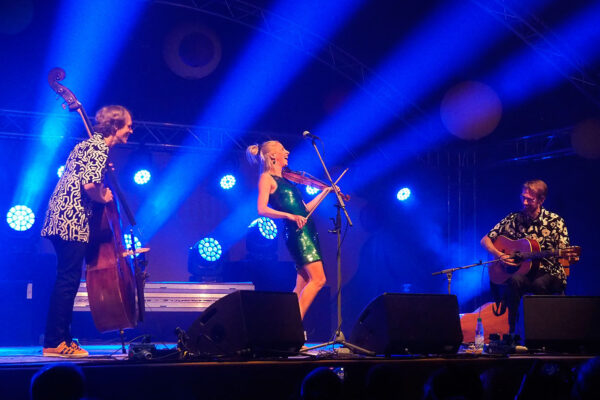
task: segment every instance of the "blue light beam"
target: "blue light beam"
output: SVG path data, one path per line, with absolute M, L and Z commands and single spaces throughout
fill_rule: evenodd
M 496 89 L 505 107 L 513 106 L 524 102 L 533 96 L 538 95 L 553 88 L 565 79 L 560 70 L 567 74 L 574 72 L 575 68 L 570 57 L 560 61 L 555 57 L 550 61 L 529 47 L 509 59 L 486 79 Z M 600 55 L 597 50 L 600 45 L 600 31 L 597 18 L 600 14 L 600 3 L 596 2 L 590 6 L 581 10 L 553 30 L 553 37 L 568 45 L 568 50 L 574 54 L 569 56 L 576 58 L 582 66 L 598 59 Z M 536 43 L 534 47 L 546 47 L 546 43 Z
M 126 41 L 129 33 L 135 26 L 142 11 L 149 3 L 141 1 L 130 1 L 108 0 L 99 2 L 90 0 L 80 1 L 63 0 L 60 5 L 50 45 L 44 62 L 42 63 L 39 77 L 40 85 L 36 109 L 45 112 L 58 111 L 59 105 L 47 84 L 47 75 L 51 68 L 59 66 L 65 69 L 68 81 L 66 85 L 74 91 L 80 101 L 89 107 L 94 107 L 97 96 L 106 81 L 100 77 L 107 77 Z M 58 116 L 48 118 L 41 133 L 41 142 L 31 147 L 25 156 L 19 186 L 15 192 L 13 201 L 17 203 L 28 203 L 33 210 L 38 210 L 44 198 L 44 189 L 50 179 L 48 172 L 66 131 L 65 126 L 73 122 Z
M 337 113 L 321 123 L 314 132 L 326 140 L 333 141 L 340 132 L 344 132 L 344 146 L 328 148 L 329 162 L 334 164 L 350 150 L 357 148 L 371 136 L 399 115 L 409 111 L 410 103 L 415 104 L 431 93 L 462 68 L 471 64 L 485 55 L 487 50 L 497 41 L 510 33 L 505 27 L 488 18 L 482 18 L 482 12 L 470 2 L 457 1 L 442 6 L 417 28 L 380 63 L 376 70 L 376 76 L 370 79 L 364 91 L 356 91 Z M 311 164 L 309 169 L 318 167 L 318 161 L 310 154 L 311 150 L 307 147 L 299 150 L 294 156 L 304 162 L 310 160 Z M 383 107 L 376 96 L 388 96 L 396 104 L 395 108 Z M 381 79 L 396 89 L 393 93 L 381 93 Z
M 260 32 L 256 34 L 228 74 L 222 86 L 198 119 L 197 125 L 222 127 L 243 131 L 261 116 L 268 107 L 282 92 L 307 64 L 310 59 L 308 53 L 316 51 L 316 43 L 309 41 L 303 44 L 304 52 L 282 42 L 297 43 L 295 30 L 287 30 L 288 36 L 279 41 Z M 156 195 L 141 206 L 138 219 L 150 238 L 167 220 L 194 188 L 196 184 L 202 180 L 221 155 L 216 152 L 211 154 L 185 154 L 172 162 L 161 183 L 158 187 Z M 273 9 L 275 15 L 284 15 L 304 30 L 324 38 L 332 36 L 359 7 L 364 0 L 348 0 L 332 2 L 280 0 Z M 181 176 L 186 176 L 187 185 L 175 185 Z M 184 145 L 193 143 L 192 137 Z

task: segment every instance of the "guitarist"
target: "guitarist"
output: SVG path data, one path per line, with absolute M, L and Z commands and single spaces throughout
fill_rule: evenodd
M 80 284 L 83 263 L 91 232 L 89 221 L 93 211 L 93 202 L 108 203 L 113 200 L 112 192 L 102 184 L 106 169 L 109 149 L 117 144 L 126 143 L 132 131 L 132 121 L 130 112 L 122 106 L 112 105 L 101 108 L 97 113 L 93 137 L 77 144 L 68 157 L 63 174 L 59 180 L 50 199 L 41 234 L 52 242 L 57 256 L 57 272 L 55 284 L 50 300 L 45 332 L 43 356 L 75 358 L 89 356 L 87 352 L 69 335 L 75 297 Z
M 507 266 L 515 267 L 519 265 L 517 261 L 495 248 L 493 243 L 500 234 L 514 240 L 526 238 L 538 240 L 541 251 L 563 249 L 569 246 L 569 239 L 565 221 L 557 214 L 549 211 L 542 207 L 547 194 L 547 184 L 541 180 L 530 180 L 523 184 L 521 196 L 522 210 L 508 215 L 492 228 L 481 240 L 481 244 L 493 257 L 498 258 Z M 518 310 L 521 298 L 525 293 L 542 294 L 563 294 L 566 286 L 566 273 L 557 258 L 542 258 L 540 262 L 539 269 L 531 271 L 525 275 L 519 274 L 513 274 L 507 281 L 503 296 L 501 296 L 501 286 L 490 282 L 492 292 L 498 304 L 501 299 L 500 316 L 508 307 L 509 332 L 514 335 L 518 314 Z

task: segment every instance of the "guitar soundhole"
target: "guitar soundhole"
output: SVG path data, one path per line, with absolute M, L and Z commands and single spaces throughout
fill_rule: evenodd
M 519 270 L 519 266 L 506 266 L 505 264 L 505 270 L 507 273 L 512 274 Z

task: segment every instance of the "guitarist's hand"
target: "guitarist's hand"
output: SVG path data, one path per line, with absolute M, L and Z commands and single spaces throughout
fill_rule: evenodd
M 501 254 L 500 256 L 499 254 L 500 261 L 504 264 L 513 267 L 515 267 L 519 265 L 519 264 L 514 262 L 516 261 L 508 254 Z

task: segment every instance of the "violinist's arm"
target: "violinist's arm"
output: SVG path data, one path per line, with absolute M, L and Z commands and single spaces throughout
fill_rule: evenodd
M 100 203 L 108 203 L 112 201 L 113 197 L 112 193 L 110 189 L 105 187 L 102 183 L 86 183 L 83 187 L 86 194 L 94 201 Z
M 323 199 L 325 197 L 332 191 L 332 187 L 327 187 L 320 192 L 318 196 L 317 196 L 307 204 L 305 204 L 306 210 L 310 213 L 314 208 L 318 206 Z
M 259 180 L 258 191 L 257 210 L 259 215 L 271 218 L 280 218 L 295 221 L 299 228 L 301 228 L 306 224 L 306 219 L 302 216 L 284 212 L 273 209 L 268 206 L 268 199 L 272 189 L 275 184 L 272 177 L 264 173 Z

